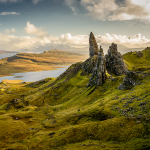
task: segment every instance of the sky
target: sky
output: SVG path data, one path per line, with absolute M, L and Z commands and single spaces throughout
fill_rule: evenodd
M 124 53 L 128 51 L 135 50 L 142 50 L 148 46 L 150 46 L 150 0 L 82 0 L 0 0 L 0 50 L 23 52 L 33 52 L 37 53 L 42 52 L 46 50 L 55 49 L 84 53 L 88 53 L 89 41 L 89 35 L 92 31 L 96 38 L 98 45 L 102 45 L 105 53 L 112 42 L 119 44 L 118 45 L 118 51 Z

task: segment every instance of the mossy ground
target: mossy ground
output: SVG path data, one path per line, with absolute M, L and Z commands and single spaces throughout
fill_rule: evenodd
M 114 149 L 130 149 L 137 150 L 150 149 L 150 75 L 142 79 L 140 84 L 130 90 L 118 90 L 119 84 L 123 82 L 123 76 L 115 77 L 115 80 L 107 79 L 103 85 L 98 87 L 92 87 L 86 88 L 89 81 L 90 75 L 82 76 L 80 70 L 77 75 L 67 81 L 66 80 L 67 76 L 61 79 L 48 78 L 40 82 L 35 83 L 1 83 L 0 86 L 0 132 L 0 149 L 5 150 L 11 149 L 18 150 L 71 150 L 79 150 Z M 17 104 L 9 103 L 12 99 L 18 99 Z
M 126 63 L 129 70 L 137 71 L 141 71 L 146 73 L 149 72 L 150 74 L 150 50 L 146 49 L 145 50 L 144 49 L 141 53 L 144 55 L 140 57 L 137 55 L 137 52 L 129 52 L 123 55 L 123 58 L 125 62 Z

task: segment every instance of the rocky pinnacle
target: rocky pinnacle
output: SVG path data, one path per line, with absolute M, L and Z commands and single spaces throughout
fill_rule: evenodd
M 89 53 L 90 57 L 95 56 L 93 55 L 98 55 L 98 51 L 99 51 L 97 43 L 95 38 L 92 32 L 90 33 L 89 42 L 89 47 L 90 45 L 89 49 Z

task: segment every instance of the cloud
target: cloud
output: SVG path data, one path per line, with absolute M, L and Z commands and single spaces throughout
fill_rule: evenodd
M 9 34 L 10 33 L 15 33 L 16 32 L 15 28 L 10 29 L 12 30 L 7 29 L 6 28 L 5 33 Z
M 43 0 L 32 0 L 33 5 L 34 4 L 38 4 L 37 3 Z
M 47 32 L 40 29 L 36 27 L 32 24 L 30 24 L 29 20 L 27 23 L 27 27 L 26 27 L 23 29 L 27 32 L 26 33 L 30 35 L 43 36 L 47 35 Z
M 88 53 L 89 41 L 89 35 L 74 35 L 74 36 L 69 33 L 60 35 L 59 37 L 52 36 L 47 33 L 48 32 L 41 30 L 43 29 L 38 28 L 32 24 L 28 21 L 26 27 L 24 28 L 27 34 L 28 32 L 29 36 L 20 36 L 10 35 L 7 33 L 12 33 L 16 30 L 12 28 L 11 30 L 6 30 L 4 31 L 8 34 L 4 34 L 0 33 L 0 45 L 1 49 L 6 50 L 20 51 L 26 49 L 31 50 L 36 52 L 37 48 L 43 47 L 47 48 L 47 50 L 51 47 L 55 47 L 55 48 L 59 47 L 62 50 L 60 47 L 70 47 L 70 49 L 72 49 L 76 50 L 75 52 L 83 51 Z M 122 35 L 112 34 L 107 33 L 103 35 L 96 35 L 96 40 L 99 46 L 101 44 L 110 45 L 114 42 L 125 47 L 125 51 L 132 48 L 140 48 L 141 50 L 147 47 L 148 45 L 150 48 L 150 40 L 140 34 L 136 34 L 136 35 L 130 37 L 126 35 Z M 106 49 L 103 50 L 106 52 Z M 41 51 L 42 53 L 42 48 Z
M 91 0 L 93 1 L 87 0 L 81 0 L 81 5 L 84 6 L 90 16 L 96 19 L 105 21 L 106 20 L 112 21 L 119 20 L 131 20 L 135 19 L 144 20 L 150 20 L 150 8 L 149 10 L 150 5 L 150 1 L 148 0 L 143 1 L 139 0 L 125 0 L 121 2 L 120 0 L 118 3 L 118 0 L 107 0 L 107 3 L 106 0 Z
M 13 2 L 16 3 L 17 2 L 21 2 L 23 0 L 0 0 L 0 4 L 1 3 Z
M 65 0 L 66 5 L 71 9 L 74 15 L 77 15 L 77 8 L 74 6 L 76 2 L 75 0 Z
M 69 33 L 65 34 L 62 34 L 59 38 L 59 42 L 62 44 L 68 45 L 72 47 L 79 48 L 85 47 L 88 46 L 88 35 L 79 35 L 73 36 Z
M 4 12 L 0 13 L 0 15 L 4 16 L 7 15 L 20 15 L 20 13 L 14 12 Z
M 134 48 L 145 47 L 150 46 L 150 40 L 140 34 L 135 35 L 131 37 L 124 35 L 120 35 L 105 33 L 107 34 L 101 35 L 97 35 L 96 38 L 98 43 L 100 44 L 104 43 L 106 44 L 110 44 L 114 42 L 114 43 L 118 44 L 123 45 L 129 48 Z

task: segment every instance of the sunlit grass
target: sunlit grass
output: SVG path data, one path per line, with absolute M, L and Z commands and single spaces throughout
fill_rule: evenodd
M 119 90 L 118 87 L 123 81 L 124 76 L 115 76 L 116 80 L 107 79 L 103 85 L 98 87 L 87 87 L 90 75 L 81 76 L 82 69 L 75 76 L 68 80 L 67 80 L 67 75 L 63 78 L 59 80 L 59 78 L 47 78 L 41 81 L 33 83 L 0 83 L 0 129 L 0 147 L 4 149 L 22 149 L 28 150 L 32 149 L 45 150 L 55 150 L 59 149 L 64 150 L 80 150 L 85 149 L 89 150 L 102 149 L 136 149 L 141 150 L 150 148 L 150 80 L 150 76 L 145 76 L 140 84 L 130 90 Z M 126 57 L 126 62 L 130 65 L 135 63 Z M 16 103 L 9 102 L 14 99 L 17 99 Z M 128 57 L 131 57 L 128 53 Z

